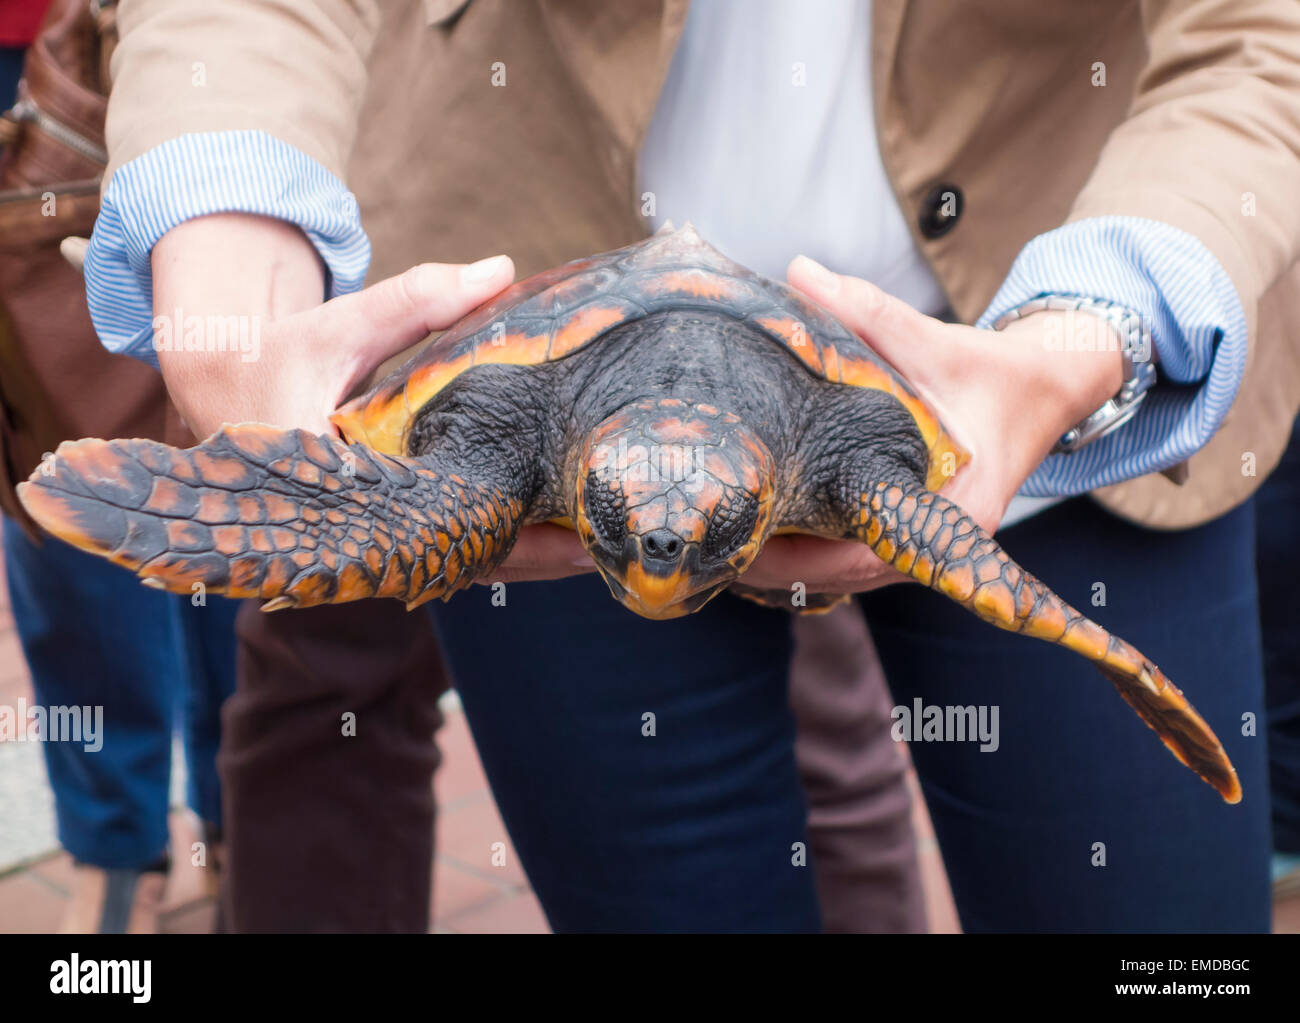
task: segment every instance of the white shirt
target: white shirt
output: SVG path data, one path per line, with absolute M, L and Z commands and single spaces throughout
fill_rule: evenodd
M 942 313 L 949 305 L 930 267 L 915 246 L 883 166 L 877 141 L 872 98 L 870 55 L 871 3 L 847 3 L 842 0 L 746 0 L 694 0 L 640 155 L 640 192 L 654 194 L 653 226 L 692 221 L 703 237 L 730 257 L 764 275 L 783 281 L 788 260 L 802 252 L 836 271 L 865 278 L 930 315 Z

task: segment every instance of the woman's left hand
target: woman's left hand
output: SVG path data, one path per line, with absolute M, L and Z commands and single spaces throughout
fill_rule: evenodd
M 1107 323 L 1089 314 L 1042 312 L 1026 316 L 998 332 L 943 322 L 923 314 L 864 280 L 834 273 L 802 255 L 789 265 L 788 281 L 832 313 L 898 370 L 938 415 L 951 435 L 971 453 L 971 460 L 940 491 L 993 533 L 1012 498 L 1064 432 L 1118 392 L 1124 367 L 1116 338 Z M 799 581 L 811 592 L 842 593 L 869 590 L 904 578 L 860 543 L 796 535 L 773 537 L 743 579 L 750 586 L 785 589 Z M 1057 343 L 1082 315 L 1100 342 L 1091 351 Z

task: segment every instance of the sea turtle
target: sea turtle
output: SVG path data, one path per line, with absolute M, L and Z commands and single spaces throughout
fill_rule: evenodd
M 254 424 L 225 427 L 197 447 L 183 451 L 143 439 L 64 443 L 20 490 L 26 509 L 55 536 L 134 570 L 150 585 L 184 593 L 200 582 L 209 592 L 269 600 L 268 610 L 384 596 L 415 606 L 489 576 L 508 554 L 521 524 L 557 521 L 573 527 L 616 598 L 641 616 L 667 618 L 692 612 L 738 581 L 773 533 L 788 531 L 859 540 L 896 568 L 997 626 L 1064 646 L 1091 660 L 1173 752 L 1231 803 L 1241 799 L 1235 771 L 1210 728 L 1151 660 L 1071 607 L 1017 564 L 959 507 L 935 491 L 968 457 L 914 390 L 859 338 L 802 295 L 733 263 L 687 227 L 522 280 L 454 326 L 368 393 L 342 407 L 332 418 L 347 440 Z

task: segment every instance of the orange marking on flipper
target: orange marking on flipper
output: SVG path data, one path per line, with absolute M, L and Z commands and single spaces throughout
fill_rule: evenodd
M 209 485 L 231 489 L 249 489 L 257 485 L 259 481 L 247 464 L 233 455 L 214 455 L 201 448 L 196 448 L 187 453 L 203 482 Z
M 231 559 L 229 566 L 229 578 L 225 591 L 226 596 L 237 599 L 246 599 L 260 596 L 265 560 L 259 555 L 245 555 Z
M 140 510 L 166 516 L 182 515 L 182 509 L 186 508 L 194 489 L 165 476 L 161 476 L 154 479 L 150 494 Z M 211 491 L 199 495 L 199 513 L 195 517 L 201 521 L 214 521 L 205 517 L 205 498 L 209 500 L 206 510 L 208 516 L 213 514 L 212 500 L 229 499 L 231 495 L 223 491 Z
M 968 561 L 957 565 L 943 565 L 938 581 L 938 587 L 940 591 L 959 603 L 966 604 L 972 596 L 975 588 L 973 567 Z
M 338 574 L 337 595 L 335 600 L 342 602 L 363 599 L 372 595 L 374 590 L 374 584 L 364 570 L 357 563 L 349 562 L 344 565 Z
M 289 558 L 281 555 L 277 555 L 267 559 L 266 571 L 262 581 L 261 590 L 261 597 L 270 598 L 282 595 L 285 589 L 296 574 L 298 569 Z
M 211 532 L 216 552 L 227 557 L 231 557 L 244 553 L 247 548 L 248 537 L 245 528 L 240 525 L 221 525 L 212 527 Z
M 972 607 L 983 619 L 994 621 L 1005 626 L 1015 626 L 1015 602 L 1013 592 L 1004 584 L 992 583 L 978 587 L 971 601 Z
M 1023 634 L 1053 642 L 1059 639 L 1065 633 L 1068 623 L 1067 619 L 1059 601 L 1047 600 L 1037 612 L 1025 622 L 1021 630 Z

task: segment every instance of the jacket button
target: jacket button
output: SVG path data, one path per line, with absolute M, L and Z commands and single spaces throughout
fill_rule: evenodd
M 918 223 L 922 235 L 928 239 L 936 239 L 946 234 L 956 225 L 964 206 L 963 192 L 956 186 L 949 184 L 939 184 L 930 189 L 922 201 Z

